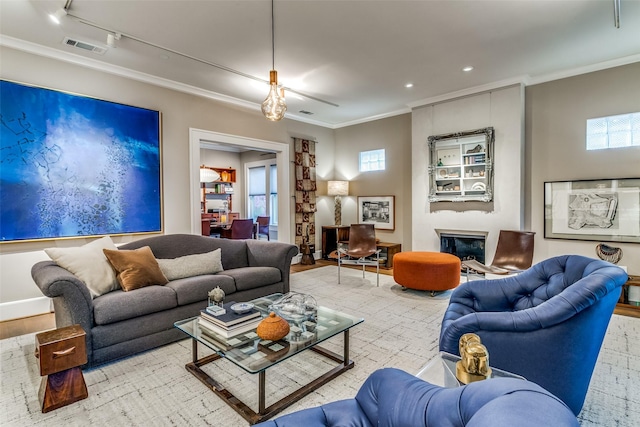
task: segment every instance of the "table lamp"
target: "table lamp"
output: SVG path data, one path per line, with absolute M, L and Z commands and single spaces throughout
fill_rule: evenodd
M 330 196 L 335 196 L 334 217 L 335 221 L 335 225 L 341 225 L 341 196 L 348 196 L 349 181 L 328 181 L 328 190 L 327 194 Z

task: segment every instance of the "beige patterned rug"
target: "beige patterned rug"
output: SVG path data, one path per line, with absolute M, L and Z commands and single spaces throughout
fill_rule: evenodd
M 191 358 L 191 342 L 185 340 L 84 372 L 89 394 L 87 399 L 45 414 L 41 413 L 37 396 L 40 378 L 34 353 L 34 334 L 30 334 L 0 341 L 1 384 L 0 407 L 0 426 L 78 426 L 101 425 L 136 426 L 248 426 L 246 422 L 183 367 Z M 351 334 L 351 357 L 355 362 L 355 367 L 288 408 L 285 413 L 341 399 L 352 398 L 368 375 L 380 367 L 397 367 L 414 374 L 437 353 L 441 318 L 447 305 L 450 291 L 431 298 L 428 293 L 416 291 L 402 291 L 390 276 L 380 275 L 380 287 L 375 287 L 375 273 L 367 273 L 364 280 L 358 270 L 343 269 L 341 286 L 337 284 L 337 267 L 329 266 L 292 274 L 292 290 L 314 295 L 319 304 L 334 307 L 344 312 L 365 317 L 365 322 L 353 328 Z M 590 390 L 579 418 L 582 426 L 636 426 L 640 416 L 640 319 L 614 315 L 592 380 Z M 267 405 L 330 369 L 325 358 L 305 351 L 267 371 Z M 253 409 L 257 409 L 257 376 L 248 374 L 224 359 L 208 365 L 207 370 Z M 330 339 L 326 347 L 341 353 L 342 336 Z

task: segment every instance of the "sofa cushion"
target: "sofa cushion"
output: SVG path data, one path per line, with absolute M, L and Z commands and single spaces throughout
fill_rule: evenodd
M 214 275 L 203 275 L 174 280 L 169 282 L 166 287 L 173 289 L 176 295 L 178 305 L 181 306 L 200 301 L 207 301 L 208 297 L 208 292 L 218 286 L 228 295 L 236 292 L 236 288 L 234 279 L 222 273 Z M 207 305 L 204 302 L 203 308 Z
M 119 289 L 120 286 L 116 278 L 115 272 L 102 250 L 107 249 L 115 250 L 117 249 L 113 242 L 109 236 L 105 236 L 80 247 L 58 248 L 48 248 L 44 250 L 50 258 L 54 261 L 61 267 L 76 275 L 80 280 L 84 282 L 93 298 L 114 290 Z
M 162 272 L 150 248 L 146 246 L 133 250 L 115 250 L 103 249 L 104 253 L 111 264 L 116 271 L 118 281 L 124 291 L 131 291 L 145 286 L 154 285 L 165 285 L 168 281 Z
M 149 314 L 173 308 L 177 306 L 176 292 L 168 287 L 153 285 L 138 289 L 132 292 L 126 292 L 119 290 L 104 295 L 93 300 L 94 308 L 94 322 L 98 325 L 104 325 Z
M 213 251 L 201 254 L 188 255 L 172 259 L 157 259 L 160 268 L 169 281 L 184 278 L 208 274 L 214 274 L 223 270 L 221 259 L 221 249 L 217 249 Z
M 235 286 L 238 291 L 248 290 L 273 284 L 280 282 L 282 279 L 281 273 L 279 269 L 274 267 L 246 267 L 229 270 L 225 270 L 224 274 L 233 278 L 235 282 Z

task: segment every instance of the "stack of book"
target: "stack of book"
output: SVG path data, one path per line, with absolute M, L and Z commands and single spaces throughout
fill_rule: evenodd
M 224 303 L 225 314 L 215 316 L 211 314 L 205 309 L 201 310 L 200 316 L 198 320 L 199 325 L 204 332 L 213 333 L 227 339 L 240 334 L 248 332 L 256 328 L 262 319 L 260 312 L 254 308 L 247 312 L 240 314 L 235 313 L 230 307 L 236 302 Z

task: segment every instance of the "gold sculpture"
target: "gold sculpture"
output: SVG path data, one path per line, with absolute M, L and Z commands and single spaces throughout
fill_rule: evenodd
M 486 379 L 491 376 L 491 369 L 489 366 L 489 356 L 486 347 L 482 344 L 479 336 L 472 333 L 467 333 L 460 338 L 459 345 L 459 349 L 461 360 L 456 363 L 456 376 L 459 381 L 465 384 Z

